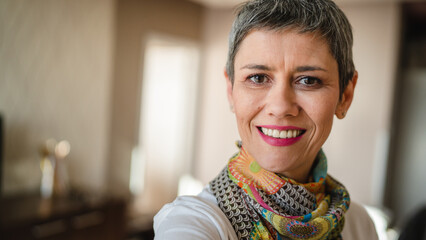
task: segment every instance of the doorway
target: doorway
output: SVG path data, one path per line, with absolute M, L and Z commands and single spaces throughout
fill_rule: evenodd
M 141 92 L 141 103 L 139 127 L 139 138 L 137 147 L 133 151 L 131 166 L 130 188 L 132 193 L 137 196 L 137 206 L 141 212 L 156 212 L 166 203 L 175 200 L 177 193 L 179 180 L 182 176 L 191 172 L 191 168 L 194 149 L 194 138 L 196 123 L 196 114 L 198 94 L 198 83 L 200 50 L 197 44 L 189 40 L 157 34 L 151 34 L 145 42 Z

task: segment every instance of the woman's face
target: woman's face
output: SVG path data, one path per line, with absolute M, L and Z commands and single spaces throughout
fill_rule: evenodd
M 262 168 L 294 179 L 300 182 L 305 182 L 316 155 L 329 135 L 332 127 L 334 113 L 341 118 L 348 109 L 352 99 L 354 87 L 356 83 L 356 73 L 339 102 L 339 78 L 337 62 L 330 53 L 327 41 L 312 33 L 305 33 L 301 34 L 294 30 L 288 29 L 280 31 L 256 30 L 248 34 L 241 44 L 234 63 L 235 72 L 233 86 L 226 74 L 228 89 L 228 98 L 236 116 L 239 133 L 246 151 L 255 158 Z

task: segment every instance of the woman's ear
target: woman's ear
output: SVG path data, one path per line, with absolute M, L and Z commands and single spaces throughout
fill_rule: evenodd
M 224 71 L 224 75 L 226 80 L 227 88 L 227 96 L 230 107 L 230 109 L 234 114 L 234 110 L 233 93 L 233 85 L 231 80 L 226 70 L 226 68 Z
M 352 102 L 354 94 L 354 92 L 357 82 L 358 77 L 358 73 L 359 72 L 355 71 L 353 77 L 346 87 L 342 95 L 341 99 L 336 108 L 335 114 L 337 118 L 342 119 L 345 117 L 348 110 Z

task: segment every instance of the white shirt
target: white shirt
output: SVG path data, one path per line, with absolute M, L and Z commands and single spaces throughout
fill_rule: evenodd
M 236 240 L 238 239 L 231 224 L 225 215 L 218 206 L 215 196 L 211 192 L 208 185 L 198 196 L 185 196 L 179 197 L 173 202 L 165 205 L 157 214 L 154 218 L 154 223 L 155 239 L 158 240 L 182 239 L 187 240 Z M 344 240 L 374 240 L 378 239 L 374 224 L 365 209 L 361 205 L 351 202 L 350 208 L 345 215 L 345 224 L 342 236 Z

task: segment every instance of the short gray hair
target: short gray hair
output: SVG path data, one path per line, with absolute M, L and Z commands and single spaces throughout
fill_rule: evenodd
M 352 57 L 352 51 L 353 39 L 351 26 L 346 16 L 336 4 L 330 0 L 254 0 L 243 3 L 237 10 L 237 16 L 232 26 L 229 36 L 229 42 L 228 57 L 226 67 L 227 73 L 233 84 L 234 78 L 234 65 L 235 57 L 244 38 L 253 30 L 265 29 L 270 30 L 280 30 L 286 28 L 295 28 L 301 33 L 311 32 L 318 33 L 327 41 L 332 55 L 338 63 L 340 96 L 353 76 L 355 69 Z

